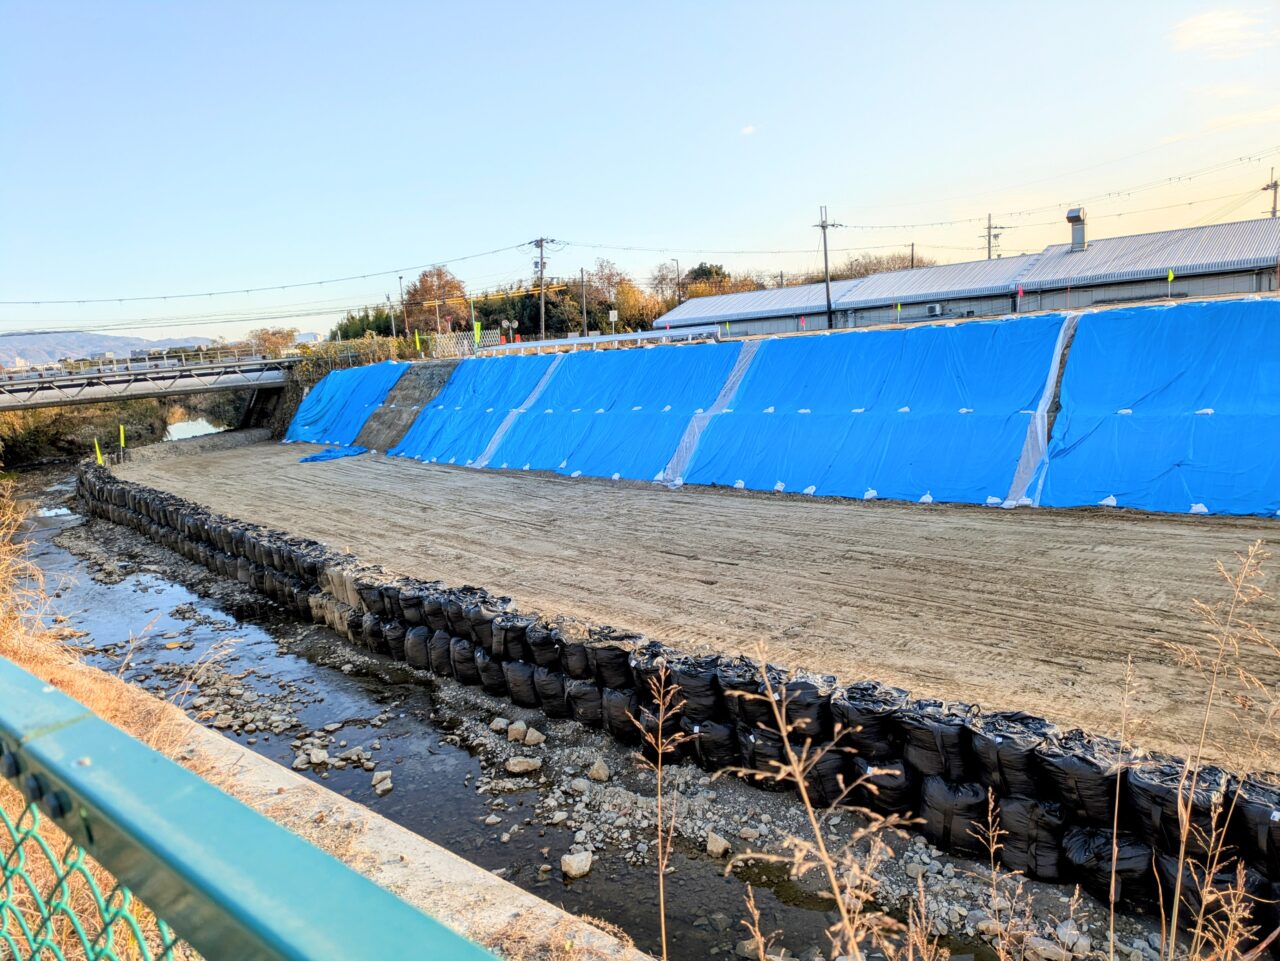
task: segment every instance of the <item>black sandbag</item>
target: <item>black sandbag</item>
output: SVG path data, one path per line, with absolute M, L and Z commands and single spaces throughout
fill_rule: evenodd
M 836 682 L 835 677 L 797 671 L 783 683 L 782 688 L 788 736 L 795 742 L 810 741 L 816 743 L 829 742 L 832 737 L 832 717 L 830 701 Z
M 1066 820 L 1062 806 L 1056 802 L 1020 797 L 1009 797 L 999 799 L 999 826 L 1002 831 L 1000 857 L 1006 868 L 1033 879 L 1048 882 L 1057 882 L 1063 879 L 1064 867 L 1061 861 L 1061 846 Z
M 641 732 L 638 726 L 641 702 L 638 692 L 633 689 L 618 689 L 605 687 L 602 691 L 602 708 L 605 728 L 614 739 L 624 744 L 638 744 L 641 739 Z
M 1277 932 L 1276 936 L 1271 943 L 1270 952 L 1275 961 L 1280 961 L 1280 881 L 1272 881 L 1263 890 L 1262 897 L 1258 906 L 1255 911 L 1255 917 L 1259 925 L 1259 939 L 1263 940 L 1273 932 Z
M 923 821 L 921 830 L 930 841 L 942 850 L 968 857 L 984 857 L 988 852 L 983 839 L 988 828 L 988 792 L 986 786 L 975 783 L 951 783 L 938 776 L 926 776 L 923 781 L 918 814 Z
M 886 758 L 870 759 L 855 754 L 851 759 L 849 778 L 854 787 L 849 796 L 849 804 L 886 814 L 909 814 L 918 808 L 919 786 L 919 774 L 901 759 Z
M 480 590 L 468 586 L 444 593 L 442 598 L 444 615 L 451 633 L 456 637 L 463 637 L 471 641 L 474 637 L 472 625 L 466 614 L 466 607 L 474 602 Z
M 914 767 L 925 777 L 935 776 L 954 783 L 973 783 L 973 765 L 968 723 L 978 710 L 973 705 L 929 699 L 921 699 L 909 703 L 897 713 L 897 722 L 904 739 L 903 755 L 906 762 Z
M 642 642 L 641 635 L 623 633 L 608 627 L 592 629 L 587 644 L 589 660 L 593 674 L 600 686 L 618 689 L 626 689 L 635 687 L 635 678 L 630 666 L 630 655 Z
M 682 712 L 691 722 L 698 723 L 725 720 L 728 716 L 720 690 L 717 674 L 718 656 L 710 656 L 677 658 L 669 665 L 673 682 L 679 689 L 679 696 L 683 701 Z
M 540 703 L 534 679 L 535 668 L 532 664 L 516 660 L 502 661 L 501 665 L 511 700 L 517 705 L 525 707 L 538 707 Z
M 1156 850 L 1176 854 L 1180 846 L 1179 794 L 1184 802 L 1189 802 L 1186 852 L 1189 857 L 1200 860 L 1207 859 L 1223 809 L 1228 781 L 1226 773 L 1215 767 L 1202 767 L 1195 777 L 1195 791 L 1191 790 L 1191 772 L 1184 774 L 1184 762 L 1177 758 L 1163 757 L 1142 760 L 1129 767 L 1124 784 L 1132 832 Z
M 736 725 L 777 732 L 779 725 L 765 690 L 759 667 L 753 660 L 743 657 L 721 658 L 717 665 L 717 677 L 730 717 Z M 786 673 L 781 669 L 767 664 L 771 685 L 776 698 L 781 685 L 786 680 Z
M 560 651 L 560 661 L 563 671 L 571 678 L 577 680 L 595 680 L 585 642 L 567 637 L 558 629 L 553 629 L 552 634 L 558 644 Z
M 526 629 L 526 641 L 531 651 L 533 659 L 536 665 L 555 672 L 560 672 L 561 667 L 559 646 L 550 629 L 545 625 L 535 622 Z
M 431 671 L 437 675 L 452 677 L 453 673 L 451 647 L 451 639 L 447 631 L 437 630 L 428 641 L 428 651 Z
M 451 660 L 453 668 L 453 676 L 460 682 L 467 685 L 475 686 L 481 684 L 481 679 L 475 660 L 475 652 L 476 646 L 471 640 L 461 637 L 453 637 L 450 642 Z
M 833 693 L 831 703 L 833 724 L 838 725 L 841 731 L 840 740 L 862 757 L 871 760 L 899 757 L 901 749 L 896 722 L 897 712 L 907 703 L 907 691 L 883 685 L 875 681 L 867 681 L 850 685 Z
M 1203 920 L 1208 930 L 1227 930 L 1230 910 L 1247 903 L 1251 913 L 1250 921 L 1237 921 L 1235 930 L 1239 933 L 1241 926 L 1258 928 L 1258 934 L 1264 937 L 1271 932 L 1261 930 L 1263 901 L 1268 895 L 1268 883 L 1260 874 L 1246 868 L 1242 879 L 1238 876 L 1236 864 L 1224 865 L 1210 877 L 1202 863 L 1194 859 L 1186 859 L 1182 863 L 1179 921 L 1184 931 L 1195 925 L 1204 909 Z M 1159 891 L 1167 917 L 1171 916 L 1174 903 L 1174 893 L 1178 883 L 1179 860 L 1176 854 L 1157 853 L 1155 857 L 1156 874 L 1159 880 Z M 1257 944 L 1259 937 L 1247 937 L 1240 946 L 1243 951 Z
M 1088 826 L 1075 826 L 1067 829 L 1063 836 L 1062 854 L 1071 876 L 1078 880 L 1084 888 L 1105 904 L 1109 902 L 1113 869 L 1113 833 L 1110 829 Z M 1154 904 L 1155 885 L 1151 848 L 1136 837 L 1121 831 L 1116 841 L 1117 856 L 1114 860 L 1114 871 L 1116 886 L 1115 904 L 1147 909 Z
M 805 779 L 805 788 L 811 803 L 818 809 L 829 808 L 846 800 L 852 785 L 850 755 L 845 749 L 833 745 L 820 755 L 809 766 Z
M 1114 821 L 1118 779 L 1123 775 L 1123 754 L 1119 741 L 1092 735 L 1079 729 L 1074 729 L 1062 734 L 1050 735 L 1035 751 L 1046 784 L 1048 799 L 1061 800 L 1071 820 L 1103 828 L 1110 828 Z
M 420 669 L 430 669 L 430 660 L 428 650 L 428 643 L 430 635 L 429 629 L 423 625 L 410 627 L 405 634 L 405 659 L 409 666 Z
M 1229 830 L 1234 843 L 1248 864 L 1272 881 L 1280 882 L 1280 775 L 1256 773 L 1243 778 L 1237 789 Z
M 536 623 L 536 615 L 528 615 L 511 612 L 505 612 L 495 617 L 492 623 L 493 641 L 493 651 L 496 656 L 508 661 L 518 661 L 533 662 L 533 657 L 526 638 L 527 630 Z
M 715 721 L 694 722 L 686 715 L 681 722 L 681 729 L 688 739 L 685 744 L 685 752 L 701 769 L 711 772 L 740 765 L 740 758 L 737 734 L 733 726 Z
M 512 606 L 512 599 L 508 597 L 494 597 L 486 593 L 475 597 L 473 602 L 464 606 L 464 613 L 472 628 L 475 639 L 487 652 L 492 652 L 493 637 L 492 622 L 499 615 L 507 611 Z
M 353 643 L 363 643 L 363 620 L 364 616 L 358 608 L 349 607 L 345 613 L 345 629 L 346 637 Z
M 1045 719 L 1021 712 L 994 712 L 975 716 L 969 723 L 972 753 L 979 782 L 985 784 L 1001 797 L 1039 798 L 1045 794 L 1034 750 L 1057 728 Z
M 663 744 L 666 749 L 663 753 L 662 761 L 663 765 L 679 763 L 682 758 L 681 718 L 677 715 L 667 714 L 660 726 L 658 714 L 648 706 L 641 706 L 640 717 L 643 733 L 641 752 L 650 763 L 656 764 L 658 760 L 658 745 Z
M 662 683 L 662 679 L 665 675 L 667 689 L 672 689 L 676 686 L 671 663 L 680 655 L 659 642 L 651 641 L 633 652 L 629 662 L 635 678 L 635 687 L 643 702 L 648 703 L 656 702 Z M 680 700 L 678 692 L 672 702 L 672 707 L 678 708 Z
M 362 637 L 367 648 L 372 652 L 385 655 L 390 653 L 390 649 L 387 644 L 383 630 L 383 625 L 378 615 L 371 612 L 364 614 L 362 622 Z
M 564 674 L 540 666 L 535 669 L 534 681 L 543 714 L 549 718 L 571 718 L 571 711 L 565 695 L 565 686 L 566 678 Z
M 382 630 L 385 643 L 391 656 L 398 661 L 406 661 L 406 630 L 402 622 L 396 621 L 387 621 L 382 624 Z
M 400 588 L 398 584 L 391 583 L 381 585 L 380 589 L 386 618 L 390 620 L 398 620 L 403 621 L 404 615 L 401 603 Z
M 592 679 L 571 679 L 565 686 L 565 694 L 573 719 L 587 726 L 598 728 L 603 726 L 602 696 L 600 689 Z
M 404 588 L 399 591 L 399 601 L 404 622 L 410 627 L 425 626 L 424 599 L 421 589 L 413 588 Z
M 444 597 L 443 586 L 439 589 L 426 591 L 422 597 L 423 616 L 427 625 L 433 632 L 442 631 L 448 631 L 448 620 L 443 610 Z
M 357 590 L 362 604 L 366 611 L 381 617 L 385 615 L 385 607 L 380 585 L 367 578 L 361 577 L 357 579 Z
M 748 782 L 761 789 L 776 792 L 788 791 L 794 787 L 791 777 L 786 772 L 786 752 L 783 738 L 775 731 L 741 725 L 737 727 L 739 749 L 745 766 L 759 773 L 747 777 Z
M 479 675 L 482 687 L 488 694 L 499 697 L 506 697 L 508 693 L 502 662 L 495 659 L 485 651 L 482 645 L 478 643 L 474 645 L 474 655 L 475 665 Z

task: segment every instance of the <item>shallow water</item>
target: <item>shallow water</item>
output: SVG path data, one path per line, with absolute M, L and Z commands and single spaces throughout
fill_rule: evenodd
M 216 424 L 205 418 L 191 418 L 186 420 L 169 424 L 164 435 L 163 441 L 182 440 L 220 432 L 227 429 L 227 424 Z
M 394 683 L 317 664 L 299 652 L 331 649 L 348 643 L 324 628 L 302 623 L 265 601 L 248 610 L 232 609 L 198 595 L 162 572 L 182 570 L 185 563 L 149 544 L 145 547 L 156 569 L 128 574 L 116 583 L 94 580 L 86 563 L 52 541 L 58 531 L 83 519 L 68 511 L 45 510 L 31 520 L 32 557 L 45 574 L 52 598 L 50 613 L 85 635 L 71 643 L 88 648 L 87 660 L 163 696 L 172 696 L 182 674 L 215 649 L 230 651 L 220 665 L 242 685 L 273 701 L 286 698 L 302 726 L 276 736 L 259 732 L 251 745 L 248 735 L 227 734 L 262 755 L 289 767 L 297 754 L 289 742 L 334 721 L 345 724 L 335 736 L 367 749 L 378 740 L 377 765 L 394 769 L 395 790 L 381 799 L 372 792 L 370 774 L 358 768 L 302 773 L 489 870 L 505 869 L 505 878 L 574 913 L 599 917 L 623 928 L 645 951 L 657 950 L 656 867 L 631 865 L 615 850 L 600 851 L 590 876 L 572 883 L 561 878 L 558 857 L 572 845 L 572 830 L 543 825 L 532 809 L 540 796 L 537 788 L 504 796 L 503 828 L 485 827 L 492 796 L 478 794 L 472 785 L 483 772 L 477 758 L 447 740 L 449 726 L 433 717 L 432 691 L 416 683 Z M 744 883 L 700 851 L 682 848 L 674 853 L 667 887 L 671 958 L 690 961 L 723 954 L 742 937 Z M 757 868 L 751 876 L 767 929 L 787 931 L 781 942 L 796 952 L 824 941 L 822 903 L 790 882 Z M 494 834 L 526 818 L 535 818 L 503 844 Z M 546 861 L 556 867 L 549 877 L 540 877 L 537 868 Z M 391 716 L 380 728 L 370 722 L 388 711 Z

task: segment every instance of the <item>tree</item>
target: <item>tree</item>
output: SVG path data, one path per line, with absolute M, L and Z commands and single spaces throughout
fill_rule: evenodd
M 873 274 L 910 269 L 913 267 L 912 256 L 907 250 L 884 254 L 861 254 L 856 257 L 850 255 L 843 264 L 833 268 L 831 275 L 833 280 L 838 279 L 844 280 L 862 278 Z M 914 258 L 914 268 L 936 266 L 937 260 L 917 254 Z
M 251 332 L 246 336 L 246 341 L 256 353 L 273 357 L 277 357 L 295 344 L 299 331 L 295 328 L 262 328 Z
M 470 310 L 465 286 L 462 281 L 446 268 L 439 266 L 422 271 L 418 278 L 407 286 L 404 293 L 405 302 L 404 306 L 409 328 L 427 331 L 437 331 L 437 307 L 439 312 L 439 331 L 464 330 L 470 327 Z
M 332 341 L 341 340 L 347 341 L 361 338 L 368 332 L 381 336 L 390 336 L 392 332 L 392 320 L 395 316 L 397 333 L 404 334 L 404 326 L 400 321 L 399 311 L 394 312 L 385 306 L 378 306 L 372 311 L 364 307 L 358 312 L 348 312 L 345 318 L 336 325 L 330 333 L 328 339 Z
M 684 279 L 688 284 L 701 283 L 714 286 L 727 284 L 731 279 L 729 274 L 722 265 L 702 262 L 685 273 Z

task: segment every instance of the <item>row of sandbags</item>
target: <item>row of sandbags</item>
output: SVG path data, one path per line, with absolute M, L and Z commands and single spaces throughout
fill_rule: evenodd
M 748 658 L 685 655 L 637 635 L 517 612 L 510 599 L 482 590 L 393 575 L 318 544 L 223 517 L 169 494 L 118 480 L 105 469 L 87 465 L 79 474 L 79 493 L 91 511 L 136 529 L 225 576 L 236 578 L 370 650 L 543 711 L 548 717 L 571 718 L 652 752 L 644 733 L 659 733 L 653 694 L 661 676 L 675 688 L 680 709 L 667 718 L 668 734 L 681 733 L 683 741 L 665 760 L 687 760 L 709 770 L 742 767 L 761 788 L 787 790 L 794 786 L 774 776 L 789 750 L 827 748 L 805 784 L 816 805 L 842 803 L 918 817 L 932 842 L 954 853 L 984 857 L 990 803 L 1003 833 L 1001 856 L 1008 867 L 1046 881 L 1077 879 L 1107 897 L 1113 849 L 1117 849 L 1118 899 L 1140 903 L 1156 886 L 1157 867 L 1179 849 L 1178 793 L 1190 799 L 1189 856 L 1204 859 L 1204 841 L 1230 810 L 1230 848 L 1244 858 L 1258 884 L 1280 881 L 1280 778 L 1261 774 L 1236 779 L 1213 767 L 1200 770 L 1192 793 L 1177 759 L 1124 753 L 1117 742 L 1078 730 L 1060 732 L 1046 720 L 1015 712 L 984 713 L 971 705 L 911 698 L 907 692 L 870 681 L 840 686 L 833 677 L 760 666 Z M 1118 798 L 1119 840 L 1111 834 Z

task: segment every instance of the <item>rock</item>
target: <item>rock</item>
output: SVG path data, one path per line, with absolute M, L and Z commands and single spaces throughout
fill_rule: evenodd
M 706 837 L 706 850 L 707 854 L 714 858 L 722 858 L 727 856 L 731 853 L 732 849 L 730 842 L 715 832 L 708 830 Z
M 571 879 L 581 878 L 588 874 L 592 866 L 593 856 L 589 850 L 576 853 L 566 854 L 561 857 L 561 870 L 565 877 Z
M 327 764 L 329 760 L 329 754 L 323 749 L 312 749 L 309 753 L 309 760 L 312 766 L 317 766 Z
M 579 794 L 586 794 L 590 789 L 590 784 L 586 779 L 580 778 L 575 778 L 570 782 L 569 787 L 572 792 Z
M 759 831 L 750 827 L 743 827 L 738 833 L 739 838 L 750 841 L 758 839 L 760 835 Z
M 1080 935 L 1078 927 L 1074 919 L 1068 918 L 1057 925 L 1055 931 L 1058 940 L 1069 946 L 1073 940 Z
M 1071 961 L 1072 956 L 1070 951 L 1055 941 L 1047 938 L 1037 936 L 1026 939 L 1024 946 L 1027 956 L 1038 961 Z
M 310 763 L 305 755 L 298 755 L 292 765 L 293 770 L 302 770 L 309 767 Z
M 586 776 L 591 780 L 600 783 L 608 781 L 611 776 L 611 771 L 603 759 L 597 759 L 588 771 Z
M 543 760 L 535 758 L 517 757 L 513 757 L 506 760 L 504 767 L 507 772 L 513 774 L 527 774 L 535 772 L 541 769 Z
M 738 942 L 735 948 L 735 953 L 738 957 L 747 958 L 758 958 L 756 942 L 752 939 L 745 939 Z
M 231 726 L 233 719 L 231 715 L 225 714 L 218 714 L 212 722 L 212 726 L 217 729 L 225 729 Z
M 383 796 L 388 793 L 393 789 L 393 784 L 389 777 L 374 785 L 374 791 L 379 796 Z
M 913 879 L 918 879 L 927 872 L 925 866 L 919 863 L 912 862 L 907 864 L 905 868 L 905 872 L 907 876 Z
M 567 812 L 563 811 L 556 811 L 549 820 L 548 823 L 553 826 L 558 825 L 567 820 L 569 816 Z
M 374 773 L 371 783 L 375 787 L 391 778 L 392 774 L 389 770 L 384 770 Z
M 996 937 L 1002 932 L 1002 926 L 999 921 L 989 917 L 984 917 L 976 922 L 975 929 L 978 934 L 989 937 Z
M 709 916 L 709 921 L 713 929 L 719 932 L 727 931 L 732 925 L 732 921 L 727 914 L 716 912 Z
M 543 743 L 547 740 L 546 735 L 535 728 L 529 726 L 524 738 L 524 744 L 531 746 L 536 746 Z
M 506 729 L 506 734 L 509 741 L 518 743 L 523 742 L 525 736 L 527 732 L 527 724 L 523 721 L 516 721 L 509 724 Z
M 1077 937 L 1069 946 L 1072 954 L 1078 957 L 1083 957 L 1089 955 L 1092 949 L 1092 941 L 1090 937 L 1082 934 Z
M 501 822 L 503 819 L 495 814 L 491 814 L 484 820 L 484 824 L 488 826 L 495 826 Z

